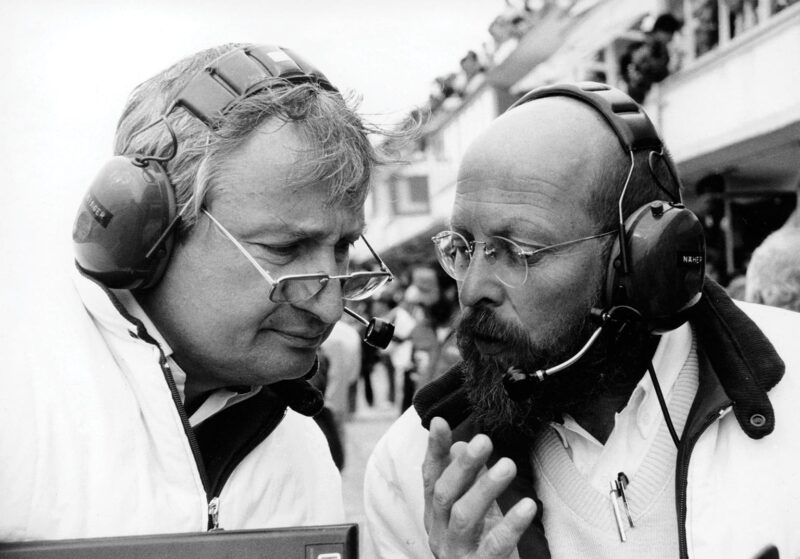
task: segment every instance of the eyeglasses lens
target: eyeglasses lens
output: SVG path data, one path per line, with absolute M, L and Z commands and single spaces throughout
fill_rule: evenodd
M 527 277 L 527 264 L 522 248 L 507 239 L 500 237 L 491 237 L 485 242 L 475 242 L 473 246 L 460 234 L 452 231 L 442 233 L 433 238 L 437 256 L 442 267 L 450 276 L 459 281 L 463 281 L 466 276 L 472 257 L 472 253 L 477 251 L 482 250 L 493 270 L 496 278 L 509 287 L 519 287 L 524 283 Z
M 457 233 L 453 232 L 444 232 L 433 238 L 434 242 L 438 261 L 448 275 L 459 281 L 464 279 L 470 261 L 470 248 L 466 239 Z
M 492 237 L 490 241 L 496 248 L 496 269 L 495 274 L 500 281 L 513 288 L 521 286 L 525 281 L 527 277 L 527 263 L 521 247 L 506 239 L 498 237 Z
M 374 275 L 370 273 L 357 273 L 344 280 L 342 287 L 342 295 L 344 299 L 356 301 L 368 298 L 376 291 L 385 285 L 389 279 L 389 275 Z
M 274 302 L 281 303 L 290 303 L 303 301 L 312 298 L 324 288 L 328 281 L 328 277 L 314 277 L 301 279 L 297 278 L 281 279 L 274 286 L 270 295 L 270 299 Z
M 326 276 L 307 278 L 282 278 L 275 284 L 270 295 L 271 301 L 279 303 L 291 303 L 300 302 L 312 298 L 325 288 L 330 278 Z M 390 278 L 388 274 L 364 272 L 365 273 L 356 273 L 347 278 L 341 279 L 342 298 L 349 300 L 359 300 L 366 299 L 388 282 Z

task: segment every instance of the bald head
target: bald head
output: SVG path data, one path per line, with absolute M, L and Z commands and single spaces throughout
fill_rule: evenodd
M 591 191 L 605 186 L 599 178 L 605 176 L 608 168 L 626 168 L 628 160 L 612 130 L 595 110 L 579 101 L 565 97 L 549 97 L 529 102 L 513 109 L 496 119 L 469 148 L 462 162 L 459 175 L 458 193 L 466 193 L 475 188 L 486 188 L 487 184 L 501 181 L 505 184 L 513 184 L 517 195 L 535 195 L 540 189 L 543 196 L 560 195 L 574 200 L 588 202 Z M 506 196 L 514 196 L 514 192 L 497 193 Z

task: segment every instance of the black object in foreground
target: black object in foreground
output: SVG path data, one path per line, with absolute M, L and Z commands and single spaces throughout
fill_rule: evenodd
M 149 559 L 155 557 L 168 557 L 172 559 L 215 559 L 226 558 L 249 559 L 358 559 L 358 526 L 353 524 L 326 526 L 171 534 L 8 543 L 0 544 L 0 557 L 10 559 L 106 559 L 112 557 L 116 559 Z

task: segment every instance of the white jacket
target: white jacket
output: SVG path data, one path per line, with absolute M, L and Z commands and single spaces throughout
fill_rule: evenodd
M 684 441 L 689 456 L 686 489 L 685 556 L 700 559 L 738 558 L 752 559 L 770 543 L 778 547 L 782 558 L 800 557 L 800 344 L 800 314 L 757 305 L 741 305 L 774 346 L 787 367 L 783 379 L 767 393 L 775 414 L 775 427 L 772 433 L 760 439 L 752 439 L 745 434 L 728 403 L 707 416 L 696 442 Z M 427 432 L 413 406 L 390 429 L 378 443 L 368 463 L 365 479 L 365 499 L 368 527 L 378 558 L 431 558 L 423 523 L 424 502 L 421 469 L 427 442 Z
M 140 331 L 98 284 L 79 276 L 73 286 L 56 281 L 18 319 L 4 338 L 0 366 L 0 541 L 71 538 L 200 531 L 209 529 L 209 500 L 195 456 L 193 436 L 175 388 L 160 364 L 166 362 L 161 348 Z M 340 475 L 333 463 L 325 439 L 313 420 L 288 409 L 276 428 L 235 466 L 218 494 L 218 523 L 223 530 L 341 523 L 344 519 Z

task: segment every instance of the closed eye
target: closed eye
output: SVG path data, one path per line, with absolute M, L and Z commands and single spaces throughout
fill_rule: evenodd
M 284 265 L 297 258 L 301 251 L 301 246 L 297 243 L 285 244 L 275 244 L 253 243 L 250 245 L 256 248 L 256 256 L 266 259 L 270 263 L 276 265 Z

